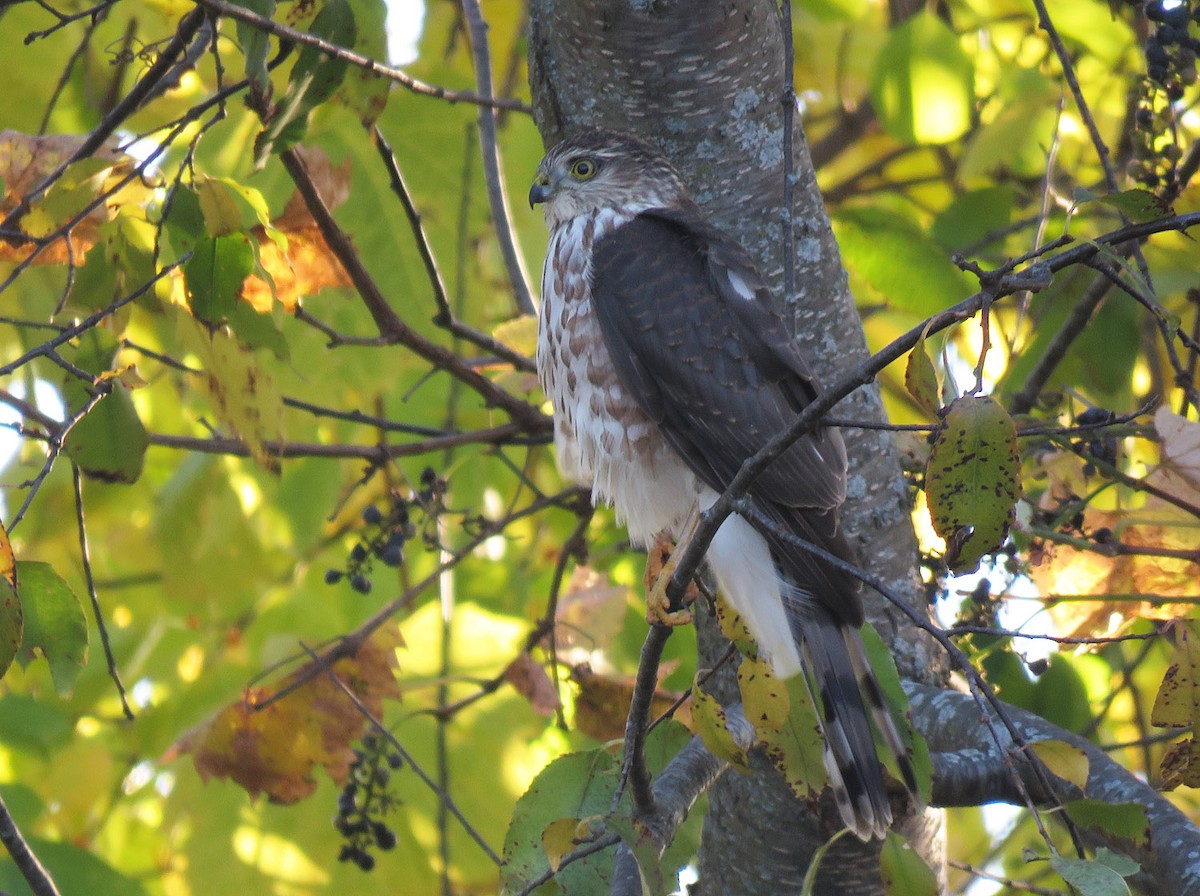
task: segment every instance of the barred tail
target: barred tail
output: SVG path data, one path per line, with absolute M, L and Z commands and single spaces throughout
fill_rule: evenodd
M 903 781 L 915 803 L 920 802 L 915 775 L 894 721 L 885 704 L 880 687 L 872 671 L 858 630 L 834 619 L 827 611 L 809 601 L 802 625 L 802 652 L 807 669 L 819 693 L 821 710 L 819 717 L 825 742 L 824 758 L 832 791 L 844 823 L 862 840 L 884 837 L 892 822 L 892 812 L 867 711 L 888 750 L 895 755 Z

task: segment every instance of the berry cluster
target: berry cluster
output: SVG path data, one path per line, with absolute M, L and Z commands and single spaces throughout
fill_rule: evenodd
M 346 578 L 354 590 L 362 594 L 370 593 L 372 586 L 370 574 L 375 559 L 391 568 L 400 567 L 404 562 L 405 543 L 417 533 L 409 518 L 409 502 L 399 495 L 393 495 L 390 506 L 386 513 L 374 504 L 368 505 L 362 512 L 363 530 L 359 540 L 352 549 L 345 569 L 328 569 L 325 574 L 325 582 L 332 586 Z
M 361 741 L 361 748 L 354 749 L 355 759 L 350 768 L 350 775 L 338 798 L 334 827 L 346 839 L 338 855 L 339 862 L 351 862 L 367 873 L 375 867 L 375 858 L 370 851 L 375 848 L 385 851 L 393 849 L 397 842 L 396 834 L 383 819 L 400 801 L 387 791 L 392 772 L 402 766 L 402 756 L 388 748 L 386 743 L 374 734 L 366 734 Z
M 1144 44 L 1148 75 L 1142 84 L 1135 113 L 1134 158 L 1130 172 L 1132 179 L 1150 189 L 1165 187 L 1169 192 L 1175 188 L 1175 166 L 1183 154 L 1175 134 L 1175 105 L 1183 98 L 1186 89 L 1197 82 L 1197 58 L 1200 53 L 1200 40 L 1189 32 L 1200 20 L 1200 2 L 1192 4 L 1191 0 L 1151 0 L 1141 5 L 1146 18 L 1156 26 Z

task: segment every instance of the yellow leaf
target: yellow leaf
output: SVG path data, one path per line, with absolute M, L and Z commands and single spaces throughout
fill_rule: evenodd
M 699 735 L 708 749 L 713 755 L 726 760 L 735 768 L 742 771 L 749 771 L 747 752 L 735 740 L 728 727 L 728 720 L 724 709 L 716 699 L 702 690 L 697 682 L 692 689 L 692 717 Z
M 542 836 L 542 845 L 547 857 L 551 871 L 557 872 L 563 858 L 568 853 L 578 844 L 577 834 L 580 824 L 579 820 L 574 818 L 559 818 L 549 823 L 544 830 Z
M 1191 787 L 1200 787 L 1200 744 L 1195 739 L 1189 738 L 1183 741 L 1173 744 L 1167 749 L 1160 767 L 1162 778 L 1162 789 L 1171 790 L 1181 785 Z
M 1182 624 L 1175 628 L 1178 634 L 1178 639 L 1167 670 L 1155 699 L 1151 714 L 1151 724 L 1157 727 L 1184 727 L 1196 725 L 1200 718 L 1200 714 L 1197 710 L 1200 699 L 1200 637 L 1190 625 Z
M 761 737 L 766 732 L 777 732 L 781 730 L 788 716 L 790 707 L 788 691 L 785 683 L 776 678 L 771 671 L 770 664 L 764 659 L 760 657 L 754 659 L 746 658 L 742 660 L 738 672 L 738 683 L 746 716 Z
M 195 377 L 198 386 L 207 395 L 219 420 L 228 425 L 247 446 L 253 459 L 269 470 L 277 472 L 279 468 L 278 456 L 271 451 L 269 443 L 280 444 L 284 442 L 282 397 L 271 373 L 260 364 L 254 353 L 241 346 L 227 330 L 211 330 L 188 316 L 184 323 L 184 340 L 200 359 L 204 372 Z
M 1086 785 L 1090 764 L 1086 753 L 1080 749 L 1060 740 L 1046 740 L 1030 743 L 1028 746 L 1055 776 L 1070 782 L 1082 790 Z
M 537 318 L 533 315 L 524 315 L 497 325 L 492 332 L 493 338 L 520 353 L 527 356 L 532 357 L 536 351 L 537 339 Z

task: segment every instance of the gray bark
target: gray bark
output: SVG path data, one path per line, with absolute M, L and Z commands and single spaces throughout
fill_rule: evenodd
M 696 199 L 717 224 L 738 238 L 757 260 L 774 293 L 783 298 L 785 252 L 793 254 L 795 289 L 786 299 L 794 309 L 798 335 L 818 370 L 833 375 L 863 361 L 868 351 L 798 122 L 793 129 L 793 177 L 792 240 L 785 234 L 784 81 L 783 43 L 776 6 L 768 0 L 641 2 L 637 0 L 532 0 L 530 7 L 530 74 L 536 121 L 547 146 L 579 127 L 606 127 L 637 134 L 652 142 L 683 171 Z M 723 776 L 712 788 L 702 844 L 700 893 L 777 893 L 797 891 L 812 852 L 840 825 L 828 805 L 818 819 L 807 805 L 797 802 L 772 772 Z M 868 571 L 882 579 L 921 612 L 927 604 L 913 565 L 916 551 L 905 490 L 892 440 L 885 431 L 845 430 L 852 463 L 844 519 Z M 895 611 L 868 593 L 868 615 L 892 648 L 902 675 L 932 682 L 942 669 L 941 655 Z M 835 871 L 818 891 L 830 894 L 880 893 L 877 848 L 842 839 L 824 866 Z M 885 418 L 877 389 L 861 389 L 837 406 L 838 417 L 878 422 Z M 919 822 L 915 846 L 935 869 L 942 866 L 937 822 Z M 699 614 L 702 653 L 711 663 L 725 648 L 710 620 Z M 730 678 L 713 687 L 726 704 L 738 700 Z

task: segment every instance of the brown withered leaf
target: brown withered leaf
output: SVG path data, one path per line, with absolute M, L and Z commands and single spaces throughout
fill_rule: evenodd
M 1168 747 L 1160 766 L 1162 777 L 1161 790 L 1172 790 L 1182 785 L 1190 787 L 1200 787 L 1200 744 L 1195 739 L 1187 738 Z
M 571 678 L 580 687 L 575 702 L 576 726 L 583 732 L 600 741 L 618 740 L 624 736 L 625 724 L 632 697 L 634 682 L 633 677 L 599 674 L 586 663 L 572 667 Z M 652 698 L 650 715 L 653 719 L 669 709 L 683 695 L 679 692 L 658 688 Z M 691 728 L 690 713 L 686 704 L 675 713 L 675 718 Z M 666 662 L 659 675 L 660 680 L 671 672 L 676 664 Z
M 256 273 L 245 278 L 241 296 L 259 313 L 269 312 L 276 298 L 290 314 L 301 300 L 324 288 L 351 285 L 348 275 L 326 244 L 299 191 L 294 191 L 281 215 L 272 222 L 272 234 L 260 225 L 251 232 L 259 245 L 258 262 L 275 286 Z M 348 157 L 336 167 L 321 149 L 297 146 L 294 151 L 300 156 L 326 207 L 333 210 L 349 198 L 352 160 Z
M 60 225 L 76 215 L 117 179 L 133 170 L 134 160 L 118 149 L 119 139 L 112 138 L 89 157 L 73 164 L 39 201 L 35 202 L 19 220 L 18 229 L 32 237 L 46 237 L 53 233 Z M 0 131 L 0 181 L 5 189 L 0 201 L 0 218 L 5 217 L 19 206 L 29 192 L 37 187 L 79 149 L 87 135 L 30 135 L 11 130 Z M 39 254 L 34 265 L 63 264 L 72 258 L 78 263 L 95 242 L 97 227 L 109 218 L 110 208 L 131 201 L 141 201 L 145 192 L 140 182 L 136 180 L 88 213 L 71 231 L 71 253 L 65 240 L 57 240 Z M 33 243 L 17 244 L 0 240 L 0 260 L 18 262 L 33 252 Z
M 272 687 L 248 689 L 243 697 L 184 735 L 162 758 L 168 762 L 188 752 L 202 778 L 232 779 L 254 797 L 263 792 L 273 802 L 289 804 L 308 796 L 315 789 L 314 768 L 322 765 L 337 784 L 346 781 L 354 756 L 350 744 L 362 734 L 366 720 L 351 700 L 323 669 L 281 699 L 268 703 L 268 699 L 312 672 L 311 661 Z M 402 642 L 395 626 L 378 629 L 353 656 L 338 661 L 331 670 L 377 719 L 381 715 L 383 700 L 401 698 L 395 675 L 397 664 L 395 650 Z
M 522 652 L 508 666 L 504 672 L 504 678 L 510 684 L 529 702 L 534 711 L 544 716 L 553 716 L 562 707 L 553 683 L 543 667 L 526 652 Z

